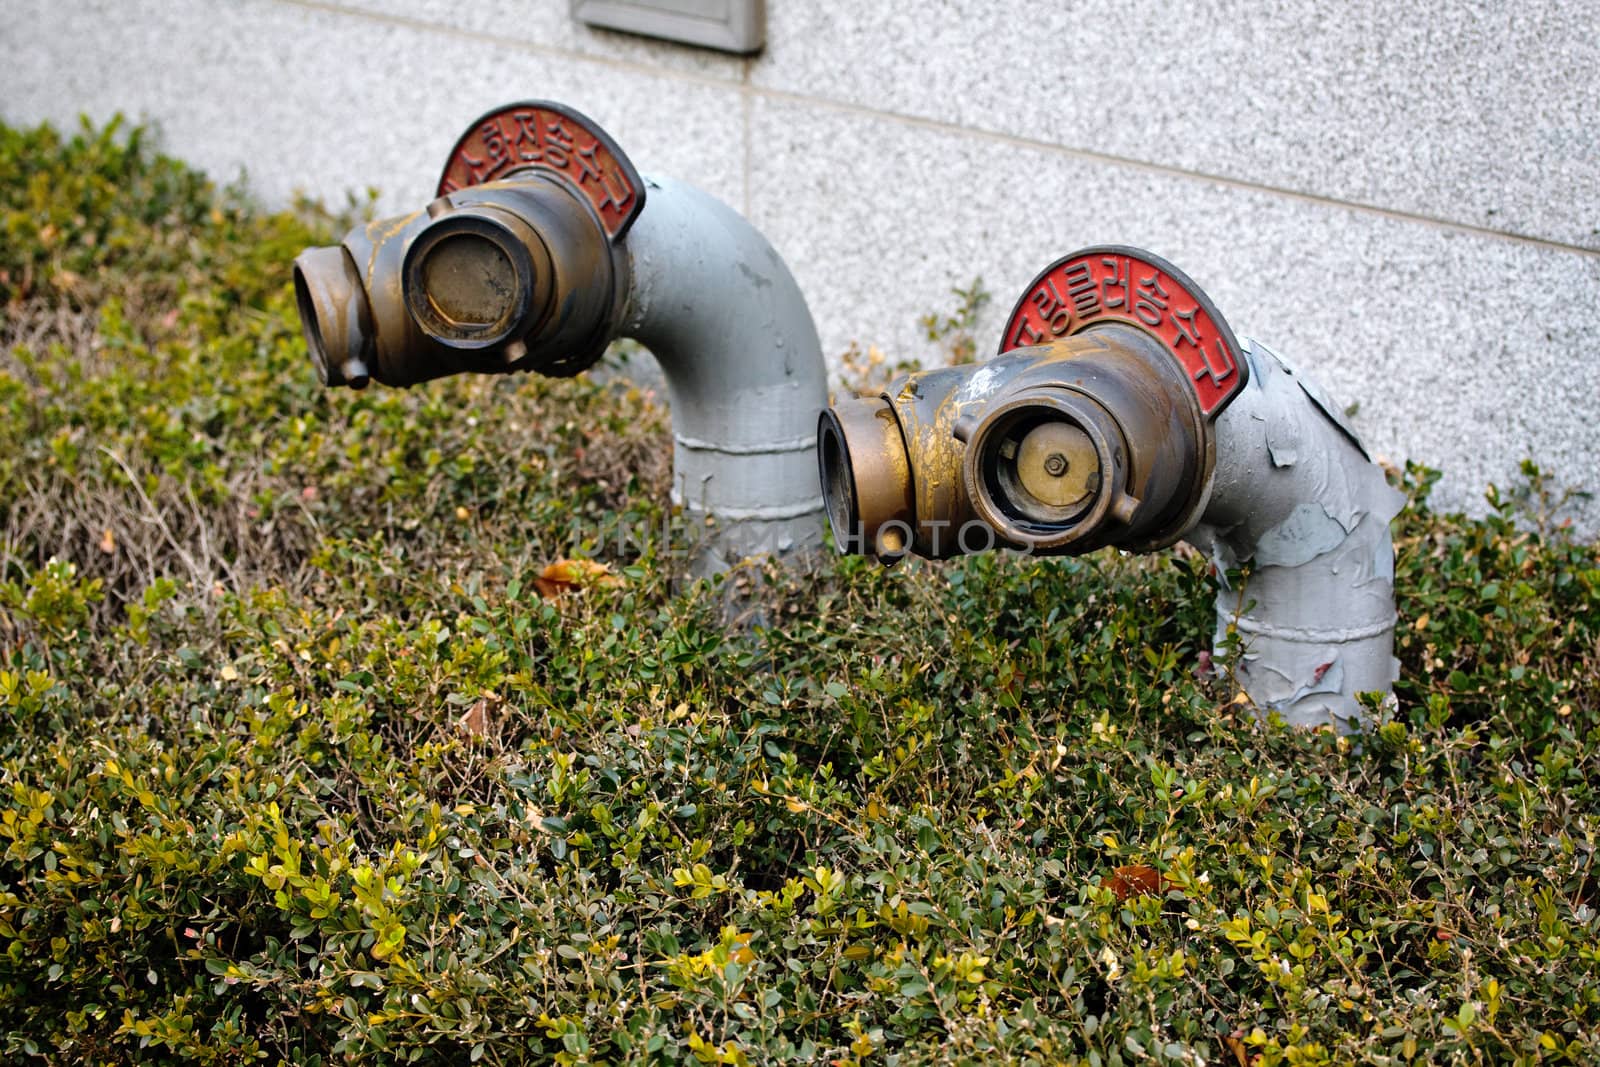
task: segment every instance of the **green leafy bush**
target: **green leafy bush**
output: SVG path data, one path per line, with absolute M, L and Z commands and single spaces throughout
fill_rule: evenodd
M 1264 724 L 1197 666 L 1209 632 L 1211 583 L 1193 555 L 1041 561 L 998 555 L 887 571 L 847 558 L 804 576 L 760 569 L 674 592 L 675 556 L 634 531 L 663 527 L 668 439 L 660 406 L 627 385 L 516 379 L 443 380 L 415 390 L 329 395 L 316 388 L 296 325 L 286 267 L 295 252 L 345 224 L 308 207 L 271 215 L 152 151 L 137 130 L 0 130 L 0 539 L 0 1054 L 8 1062 L 939 1062 L 1003 1059 L 1042 1063 L 1592 1062 L 1600 1053 L 1600 888 L 1595 867 L 1600 739 L 1600 569 L 1594 549 L 1496 493 L 1484 521 L 1428 510 L 1429 471 L 1405 474 L 1413 505 L 1397 524 L 1403 675 L 1395 707 L 1361 743 Z M 621 580 L 548 601 L 534 592 L 547 562 L 592 557 Z M 756 628 L 721 625 L 731 595 L 755 605 Z

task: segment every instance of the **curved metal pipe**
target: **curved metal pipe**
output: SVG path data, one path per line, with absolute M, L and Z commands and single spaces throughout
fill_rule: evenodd
M 528 371 L 564 376 L 583 372 L 618 337 L 634 337 L 656 356 L 667 384 L 674 438 L 673 500 L 707 528 L 693 549 L 691 572 L 712 574 L 751 554 L 789 553 L 821 545 L 823 509 L 812 456 L 817 416 L 826 403 L 826 368 L 814 323 L 790 272 L 765 238 L 734 210 L 684 182 L 641 178 L 606 133 L 569 107 L 537 100 L 498 109 L 480 118 L 456 146 L 435 199 L 424 211 L 355 227 L 338 247 L 307 249 L 295 262 L 295 286 L 308 349 L 325 385 L 363 388 L 369 380 L 402 387 L 450 374 Z
M 698 559 L 696 567 L 716 569 L 744 556 L 820 546 L 823 508 L 814 459 L 817 418 L 827 401 L 826 368 L 815 326 L 793 276 L 768 241 L 737 212 L 690 185 L 666 179 L 647 179 L 647 203 L 626 239 L 630 283 L 617 333 L 637 340 L 655 354 L 666 380 L 674 435 L 673 499 L 691 514 L 708 516 L 716 525 L 713 559 Z
M 1236 631 L 1241 651 L 1236 668 L 1237 681 L 1258 707 L 1277 711 L 1292 725 L 1311 727 L 1330 724 L 1347 733 L 1361 726 L 1360 692 L 1389 692 L 1399 673 L 1393 650 L 1396 617 L 1393 551 L 1389 523 L 1403 507 L 1404 496 L 1391 487 L 1321 390 L 1259 342 L 1245 341 L 1250 382 L 1216 422 L 1218 462 L 1203 517 L 1184 538 L 1211 558 L 1218 574 L 1217 644 L 1222 647 Z M 1230 587 L 1228 573 L 1249 562 L 1249 579 L 1238 589 Z

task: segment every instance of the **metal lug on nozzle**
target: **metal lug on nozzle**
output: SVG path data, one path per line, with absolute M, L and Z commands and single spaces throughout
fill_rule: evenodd
M 345 360 L 341 367 L 341 371 L 346 385 L 357 390 L 365 389 L 369 383 L 370 377 L 368 369 L 364 361 L 358 358 L 352 357 Z

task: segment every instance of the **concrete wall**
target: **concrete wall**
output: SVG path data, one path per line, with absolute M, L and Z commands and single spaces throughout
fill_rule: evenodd
M 917 325 L 922 314 L 955 305 L 949 290 L 980 275 L 995 298 L 978 332 L 984 351 L 997 342 L 1003 314 L 1036 272 L 1061 254 L 1091 242 L 1143 245 L 1174 261 L 1207 289 L 1239 334 L 1259 337 L 1314 372 L 1342 401 L 1361 403 L 1354 421 L 1375 453 L 1424 461 L 1446 471 L 1437 502 L 1478 509 L 1486 482 L 1514 483 L 1517 461 L 1530 456 L 1568 481 L 1600 491 L 1600 4 L 1554 2 L 1415 5 L 1207 0 L 1181 4 L 958 0 L 909 4 L 858 0 L 769 0 L 768 49 L 750 61 L 575 26 L 562 0 L 0 0 L 0 114 L 13 123 L 124 111 L 160 124 L 167 149 L 227 179 L 243 170 L 259 195 L 277 204 L 299 189 L 327 198 L 376 185 L 385 208 L 412 208 L 429 196 L 448 148 L 473 116 L 508 99 L 545 96 L 575 105 L 609 130 L 643 171 L 685 177 L 738 207 L 764 229 L 793 267 L 833 355 L 855 340 L 903 357 L 936 358 Z M 1579 510 L 1583 530 L 1600 530 L 1600 502 Z

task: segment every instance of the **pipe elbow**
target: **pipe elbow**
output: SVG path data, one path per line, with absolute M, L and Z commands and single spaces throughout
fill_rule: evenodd
M 1217 421 L 1217 464 L 1204 514 L 1186 538 L 1210 557 L 1218 572 L 1217 643 L 1238 645 L 1237 681 L 1258 707 L 1280 713 L 1291 724 L 1311 727 L 1329 725 L 1346 733 L 1360 728 L 1364 719 L 1358 693 L 1389 692 L 1399 672 L 1393 653 L 1395 610 L 1393 549 L 1389 525 L 1404 503 L 1322 391 L 1258 341 L 1244 345 L 1250 366 L 1249 385 Z M 1228 572 L 1248 564 L 1248 575 L 1236 589 L 1229 586 Z
M 1393 557 L 1388 525 L 1403 501 L 1320 390 L 1256 342 L 1241 347 L 1205 295 L 1175 267 L 1141 250 L 1110 246 L 1082 250 L 1046 268 L 1014 310 L 999 354 L 981 364 L 906 374 L 878 395 L 839 401 L 821 419 L 817 460 L 838 548 L 892 561 L 908 553 L 941 558 L 1003 546 L 1041 554 L 1078 554 L 1106 546 L 1149 552 L 1185 538 L 1211 556 L 1219 575 L 1216 642 L 1225 649 L 1238 639 L 1235 679 L 1254 703 L 1302 726 L 1360 727 L 1360 692 L 1388 692 L 1395 679 Z M 1229 571 L 1249 563 L 1247 585 L 1230 587 Z
M 674 501 L 694 516 L 714 516 L 719 528 L 719 560 L 702 560 L 701 569 L 715 569 L 746 555 L 790 552 L 820 545 L 822 506 L 814 459 L 817 417 L 827 400 L 827 371 L 815 325 L 796 282 L 774 248 L 746 219 L 710 195 L 680 181 L 650 179 L 646 204 L 627 239 L 629 289 L 618 333 L 641 342 L 656 357 L 666 381 L 674 431 Z

